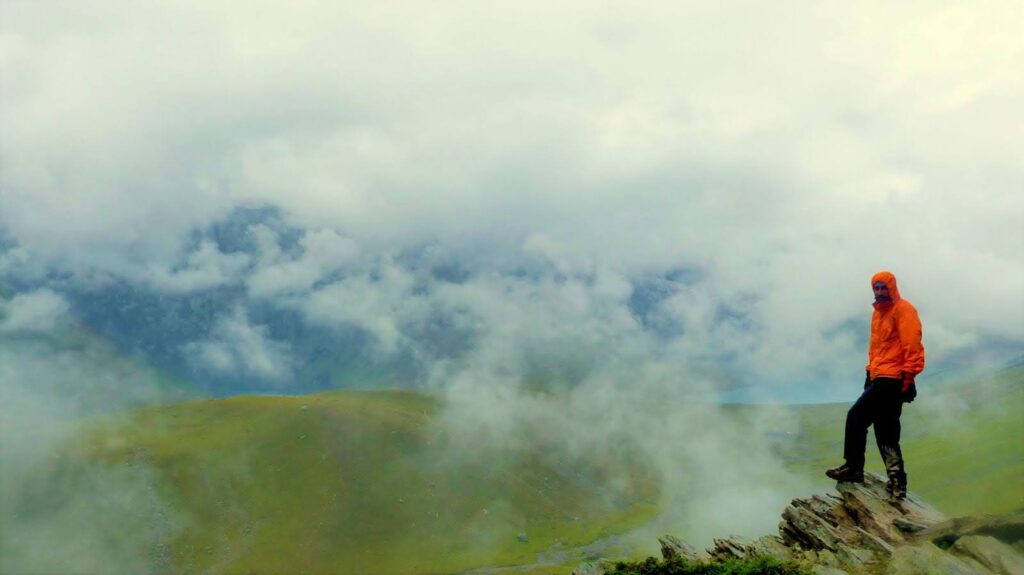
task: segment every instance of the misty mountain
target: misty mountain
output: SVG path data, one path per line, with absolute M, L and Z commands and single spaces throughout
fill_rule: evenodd
M 512 373 L 528 388 L 572 386 L 599 373 L 608 364 L 667 362 L 677 371 L 714 380 L 730 400 L 776 388 L 779 396 L 824 398 L 821 382 L 846 378 L 862 360 L 867 314 L 808 320 L 820 325 L 821 332 L 781 332 L 764 317 L 765 296 L 754 291 L 715 289 L 708 266 L 694 262 L 629 272 L 565 267 L 557 248 L 541 238 L 526 242 L 514 257 L 471 244 L 457 248 L 427 240 L 389 249 L 353 239 L 334 229 L 307 229 L 293 223 L 279 207 L 238 207 L 206 226 L 190 231 L 170 263 L 142 260 L 103 272 L 93 268 L 37 269 L 9 235 L 0 244 L 0 252 L 6 251 L 5 294 L 0 301 L 46 289 L 67 301 L 70 315 L 128 356 L 144 358 L 152 366 L 218 397 L 244 393 L 303 393 L 343 387 L 429 387 L 439 374 L 469 368 Z M 1021 357 L 1019 340 L 983 334 L 974 341 L 931 358 L 927 376 L 977 365 L 984 369 Z M 790 338 L 812 341 L 828 353 L 810 355 L 785 345 Z M 792 356 L 786 363 L 774 360 L 781 352 Z
M 108 276 L 84 281 L 73 276 L 51 276 L 41 281 L 20 281 L 19 290 L 24 292 L 50 285 L 63 291 L 79 321 L 112 342 L 123 354 L 143 357 L 155 367 L 189 381 L 212 395 L 281 391 L 302 393 L 339 387 L 420 386 L 436 363 L 460 360 L 479 343 L 482 326 L 459 309 L 434 305 L 410 318 L 398 318 L 395 328 L 400 338 L 398 346 L 387 354 L 376 353 L 378 336 L 359 321 L 318 322 L 302 309 L 302 299 L 321 289 L 359 275 L 371 283 L 384 281 L 384 261 L 375 256 L 355 269 L 328 269 L 294 291 L 275 292 L 271 298 L 254 292 L 253 279 L 275 261 L 296 264 L 312 249 L 303 243 L 311 232 L 287 224 L 278 208 L 238 208 L 223 219 L 190 235 L 177 265 L 157 276 Z M 646 333 L 655 341 L 668 342 L 692 329 L 660 307 L 669 299 L 694 286 L 703 277 L 699 269 L 682 267 L 655 274 L 644 274 L 634 279 L 623 307 L 635 318 L 637 333 Z M 428 243 L 396 252 L 386 262 L 411 278 L 407 298 L 427 297 L 441 285 L 459 286 L 490 268 L 478 268 L 482 254 L 453 254 Z M 526 381 L 571 384 L 589 374 L 593 360 L 568 349 L 559 351 L 548 346 L 532 351 L 523 366 Z M 230 321 L 235 315 L 264 347 L 277 348 L 281 370 L 262 372 L 245 368 L 251 358 L 244 349 L 228 349 L 216 342 L 218 332 L 231 331 Z M 594 282 L 593 278 L 571 278 L 543 263 L 510 262 L 499 266 L 498 274 L 529 286 L 550 280 L 565 286 L 569 281 Z M 744 329 L 752 326 L 747 310 L 719 301 L 714 312 L 714 326 L 734 324 Z M 240 262 L 235 275 L 206 277 L 199 257 L 206 253 Z M 709 370 L 728 372 L 732 367 L 726 356 L 701 359 Z M 220 362 L 202 361 L 204 354 L 233 357 Z

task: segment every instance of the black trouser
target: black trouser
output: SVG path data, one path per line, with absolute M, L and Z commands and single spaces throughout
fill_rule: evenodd
M 875 438 L 889 478 L 906 485 L 906 478 L 901 450 L 899 444 L 901 427 L 900 422 L 903 401 L 901 396 L 902 380 L 893 378 L 876 378 L 869 383 L 860 397 L 848 411 L 845 432 L 844 457 L 849 468 L 856 470 L 862 470 L 864 466 L 868 426 L 874 425 Z

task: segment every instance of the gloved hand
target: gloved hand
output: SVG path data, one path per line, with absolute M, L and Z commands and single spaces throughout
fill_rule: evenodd
M 915 380 L 915 374 L 903 371 L 902 378 L 901 398 L 905 403 L 913 402 L 917 394 Z
M 870 384 L 871 382 L 870 374 L 870 370 L 866 370 L 865 372 L 866 374 L 864 384 L 865 391 Z

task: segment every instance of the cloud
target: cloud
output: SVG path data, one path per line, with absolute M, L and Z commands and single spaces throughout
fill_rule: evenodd
M 28 266 L 30 257 L 25 250 L 16 248 L 4 249 L 4 246 L 0 245 L 0 275 L 18 275 L 24 277 L 38 275 L 38 270 L 31 274 Z
M 49 289 L 44 288 L 29 293 L 17 294 L 7 301 L 0 300 L 0 332 L 49 332 L 62 325 L 66 326 L 69 319 L 70 306 L 62 296 Z
M 623 350 L 616 357 L 600 363 L 601 368 L 587 374 L 573 387 L 555 395 L 530 386 L 490 354 L 474 357 L 465 370 L 444 375 L 443 395 L 445 408 L 437 424 L 444 432 L 446 454 L 440 459 L 447 465 L 465 465 L 485 459 L 493 470 L 514 474 L 522 453 L 584 478 L 597 469 L 603 495 L 611 499 L 631 493 L 637 479 L 649 473 L 666 511 L 647 527 L 682 534 L 692 543 L 710 543 L 711 537 L 724 531 L 751 536 L 772 530 L 779 510 L 793 496 L 811 488 L 804 480 L 789 473 L 777 459 L 766 432 L 780 427 L 766 408 L 763 418 L 746 420 L 712 401 L 719 384 L 685 362 L 652 361 L 647 353 L 637 357 Z M 723 516 L 722 507 L 732 510 Z
M 198 247 L 187 256 L 183 265 L 170 269 L 157 265 L 152 267 L 139 279 L 161 292 L 176 293 L 185 293 L 210 289 L 237 281 L 251 262 L 246 254 L 223 254 L 214 243 L 208 240 L 200 243 Z
M 251 377 L 275 383 L 286 382 L 292 371 L 291 351 L 288 344 L 271 338 L 266 327 L 251 324 L 245 310 L 239 306 L 231 315 L 223 317 L 211 330 L 209 339 L 189 343 L 183 346 L 182 353 L 193 366 L 200 370 L 208 370 L 218 374 L 242 378 Z
M 104 416 L 137 406 L 182 400 L 188 394 L 165 384 L 154 371 L 143 364 L 117 355 L 105 342 L 95 336 L 63 324 L 45 338 L 22 336 L 22 332 L 0 331 L 0 445 L 4 463 L 0 468 L 0 524 L 0 567 L 4 572 L 117 573 L 146 573 L 163 571 L 158 561 L 153 563 L 151 553 L 181 530 L 187 520 L 161 493 L 156 476 L 144 460 L 135 461 L 131 466 L 111 466 L 82 460 L 71 446 L 84 435 L 83 425 L 100 426 Z M 54 294 L 34 294 L 35 301 L 54 301 Z M 30 324 L 37 331 L 42 323 Z
M 388 354 L 394 354 L 404 339 L 401 327 L 402 323 L 414 321 L 424 316 L 427 310 L 427 299 L 414 294 L 415 278 L 407 271 L 385 259 L 373 271 L 347 277 L 313 292 L 302 304 L 302 312 L 310 323 L 322 325 L 356 325 L 375 337 L 378 350 Z
M 354 262 L 359 252 L 359 247 L 353 240 L 340 236 L 336 231 L 329 229 L 306 232 L 299 241 L 300 255 L 294 258 L 282 258 L 275 232 L 265 226 L 254 226 L 253 231 L 261 247 L 261 265 L 247 280 L 249 293 L 256 298 L 263 298 L 307 292 L 320 280 Z

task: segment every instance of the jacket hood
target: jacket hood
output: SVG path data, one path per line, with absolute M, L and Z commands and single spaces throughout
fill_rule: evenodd
M 899 293 L 895 276 L 891 272 L 885 271 L 881 271 L 874 275 L 871 280 L 871 286 L 873 287 L 876 282 L 880 281 L 884 283 L 888 289 L 891 300 L 894 304 L 902 298 Z

